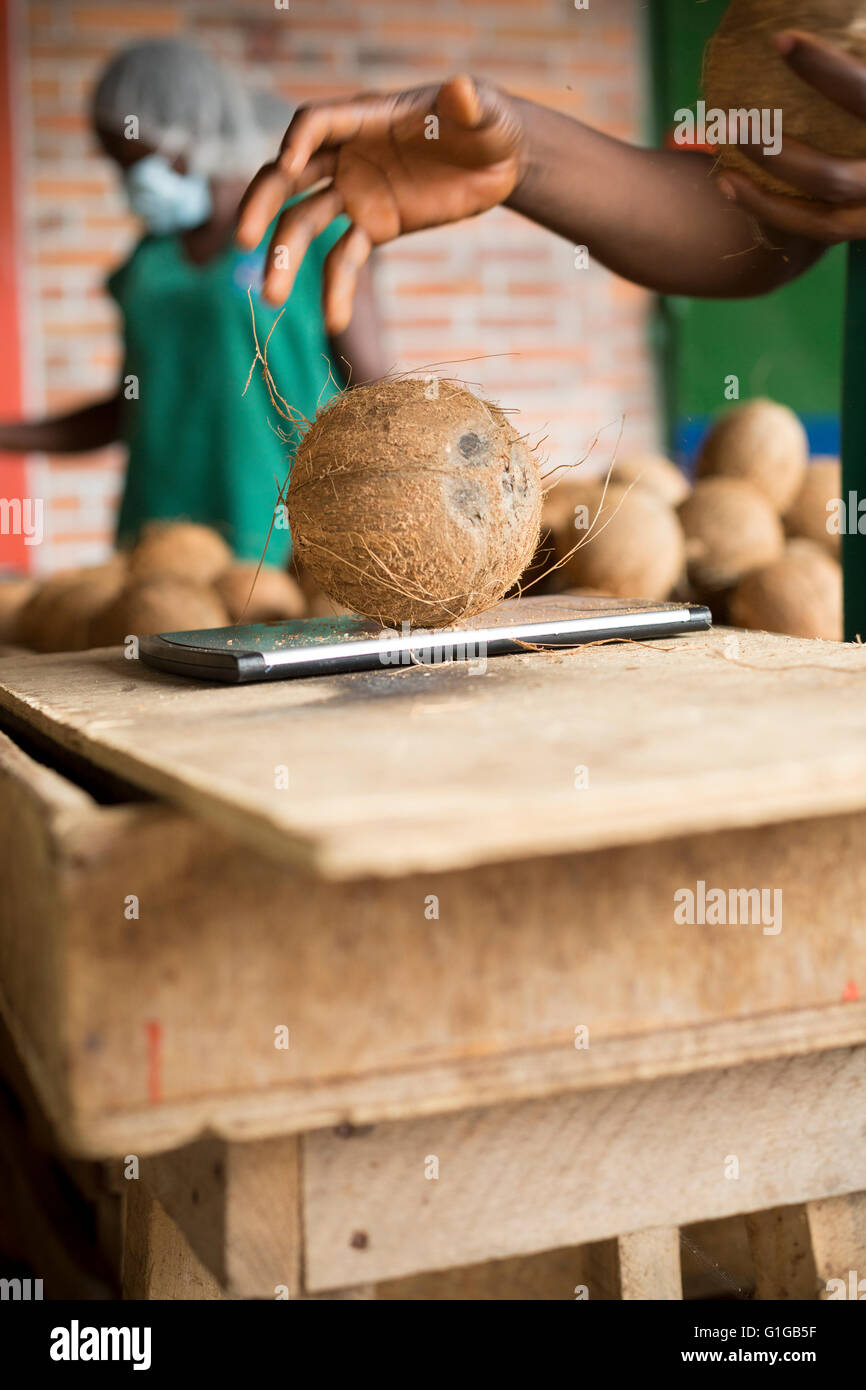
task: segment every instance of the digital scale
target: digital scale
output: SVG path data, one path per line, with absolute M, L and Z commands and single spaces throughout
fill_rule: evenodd
M 316 618 L 172 633 L 140 638 L 139 653 L 145 665 L 182 677 L 233 684 L 413 665 L 438 665 L 458 661 L 477 662 L 488 657 L 609 640 L 644 640 L 709 630 L 712 615 L 704 606 L 589 596 L 560 595 L 506 600 L 478 616 L 460 621 L 450 628 L 389 630 L 372 620 L 358 617 Z

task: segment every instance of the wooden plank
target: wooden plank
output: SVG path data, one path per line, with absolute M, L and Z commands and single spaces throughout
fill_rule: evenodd
M 639 1300 L 678 1301 L 683 1300 L 679 1232 L 678 1227 L 660 1227 L 626 1234 L 618 1238 L 621 1296 L 626 1301 Z
M 230 1145 L 212 1138 L 142 1162 L 141 1177 L 174 1222 L 180 1227 L 196 1255 L 226 1291 L 238 1297 L 272 1299 L 281 1296 L 296 1297 L 300 1291 L 301 1251 L 298 1140 L 293 1137 Z
M 806 1210 L 820 1298 L 826 1300 L 849 1299 L 861 1300 L 866 1298 L 866 1191 L 858 1191 L 827 1199 L 808 1202 Z
M 768 1301 L 809 1300 L 815 1298 L 816 1272 L 805 1206 L 799 1205 L 769 1209 L 749 1214 L 745 1219 L 755 1271 L 755 1294 L 758 1299 Z
M 483 675 L 467 667 L 406 668 L 238 688 L 202 686 L 149 671 L 111 651 L 6 660 L 0 669 L 0 707 L 119 775 L 180 805 L 267 855 L 334 877 L 387 876 L 653 840 L 674 835 L 863 809 L 866 804 L 866 702 L 861 698 L 866 656 L 862 648 L 756 634 L 719 632 L 650 646 L 633 644 L 492 659 Z M 735 639 L 737 660 L 726 660 Z
M 141 1182 L 131 1181 L 125 1196 L 125 1226 L 122 1282 L 124 1299 L 133 1300 L 175 1300 L 218 1301 L 224 1296 L 216 1280 L 196 1256 L 176 1224 Z
M 303 1140 L 306 1287 L 319 1290 L 602 1240 L 652 1226 L 675 1226 L 860 1190 L 866 1178 L 866 1153 L 860 1140 L 866 1088 L 866 1046 L 516 1105 L 384 1125 L 344 1138 L 324 1130 Z M 438 1159 L 438 1178 L 428 1179 L 432 1158 Z

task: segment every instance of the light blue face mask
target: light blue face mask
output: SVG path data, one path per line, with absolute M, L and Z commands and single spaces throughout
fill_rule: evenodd
M 202 225 L 211 217 L 212 201 L 208 180 L 200 174 L 182 174 L 175 170 L 163 156 L 155 153 L 141 159 L 124 171 L 124 184 L 129 203 L 134 213 L 142 219 L 150 232 L 156 235 L 170 235 Z

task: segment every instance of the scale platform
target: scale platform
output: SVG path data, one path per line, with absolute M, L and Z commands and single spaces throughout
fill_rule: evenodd
M 390 630 L 369 619 L 349 616 L 307 619 L 163 634 L 140 638 L 140 657 L 146 665 L 179 676 L 198 680 L 239 683 L 313 676 L 370 669 L 481 660 L 541 648 L 566 647 L 606 640 L 643 640 L 709 630 L 712 620 L 708 609 L 699 605 L 568 595 L 508 599 L 483 613 L 447 628 Z

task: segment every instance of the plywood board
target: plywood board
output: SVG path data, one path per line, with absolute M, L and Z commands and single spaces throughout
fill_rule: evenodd
M 395 669 L 238 688 L 200 685 L 150 671 L 112 651 L 6 660 L 0 669 L 0 708 L 95 762 L 265 853 L 333 877 L 384 876 L 646 841 L 681 833 L 751 825 L 866 808 L 866 651 L 853 646 L 721 631 L 705 636 L 491 659 L 482 675 L 469 666 Z

